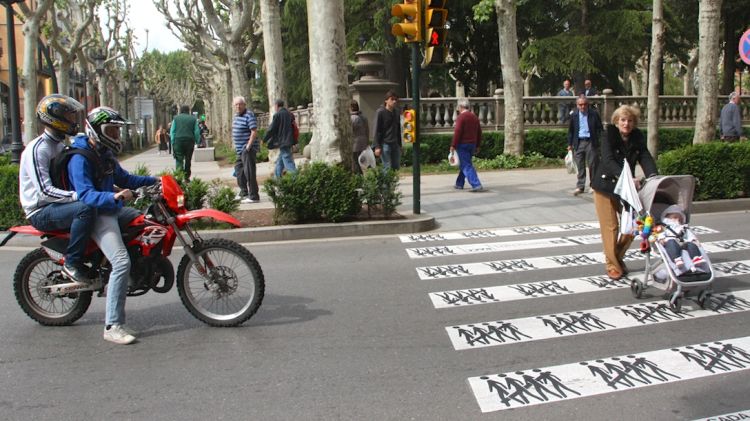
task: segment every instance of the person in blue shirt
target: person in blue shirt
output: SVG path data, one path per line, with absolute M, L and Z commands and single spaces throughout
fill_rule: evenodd
M 125 226 L 139 214 L 137 210 L 124 206 L 125 202 L 133 198 L 132 189 L 157 183 L 157 179 L 153 177 L 131 175 L 121 167 L 115 156 L 122 148 L 120 137 L 121 128 L 127 124 L 118 112 L 108 107 L 97 107 L 89 113 L 85 122 L 86 135 L 80 134 L 73 139 L 72 148 L 92 151 L 94 160 L 82 154 L 72 155 L 68 164 L 68 177 L 70 184 L 78 195 L 78 200 L 96 209 L 98 214 L 91 236 L 110 263 L 112 268 L 109 278 L 106 305 L 104 339 L 119 344 L 130 344 L 136 339 L 133 333 L 123 327 L 125 320 L 125 305 L 130 267 L 130 259 L 122 239 L 120 226 Z

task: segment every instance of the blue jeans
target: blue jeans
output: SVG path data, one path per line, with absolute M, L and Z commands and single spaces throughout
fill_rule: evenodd
M 110 263 L 112 268 L 109 278 L 106 301 L 105 320 L 106 325 L 125 324 L 125 306 L 128 284 L 128 280 L 131 264 L 127 250 L 122 240 L 121 232 L 118 223 L 118 213 L 109 215 L 100 215 L 97 219 L 92 233 L 92 237 Z
M 472 158 L 476 149 L 476 144 L 458 144 L 456 149 L 459 159 L 459 171 L 455 185 L 463 189 L 465 180 L 468 181 L 472 188 L 476 188 L 481 187 L 481 183 L 474 167 L 473 168 Z
M 296 168 L 293 157 L 292 146 L 288 147 L 279 147 L 279 156 L 276 162 L 275 167 L 275 175 L 278 179 L 282 176 L 282 172 L 285 168 L 288 173 L 296 173 Z
M 401 150 L 401 146 L 397 143 L 384 143 L 382 147 L 381 155 L 381 159 L 384 167 L 384 169 L 391 169 L 399 171 L 400 167 Z
M 67 247 L 65 260 L 68 265 L 79 265 L 82 259 L 97 216 L 97 210 L 79 201 L 66 203 L 53 203 L 43 207 L 29 218 L 32 226 L 41 231 L 70 231 L 70 238 Z

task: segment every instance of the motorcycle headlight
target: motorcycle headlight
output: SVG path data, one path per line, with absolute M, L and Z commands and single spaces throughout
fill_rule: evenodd
M 177 195 L 176 199 L 178 207 L 183 207 L 185 202 L 184 197 L 184 195 Z

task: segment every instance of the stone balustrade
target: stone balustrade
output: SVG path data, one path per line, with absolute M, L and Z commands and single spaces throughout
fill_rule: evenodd
M 541 96 L 523 97 L 525 129 L 567 129 L 567 123 L 561 121 L 560 116 L 575 109 L 575 97 Z M 457 113 L 457 98 L 453 97 L 420 98 L 420 128 L 422 133 L 452 133 Z M 697 109 L 697 96 L 661 96 L 659 104 L 660 110 L 659 126 L 666 128 L 693 128 Z M 477 115 L 484 130 L 502 130 L 504 126 L 504 101 L 500 90 L 494 97 L 475 97 L 469 98 L 473 112 Z M 622 104 L 631 104 L 641 109 L 641 120 L 638 126 L 645 127 L 647 122 L 647 96 L 612 96 L 605 90 L 605 95 L 589 97 L 589 103 L 601 113 L 604 124 L 608 122 L 613 111 Z M 302 106 L 289 110 L 294 114 L 301 132 L 309 132 L 313 129 L 314 113 L 311 103 L 306 108 Z M 258 127 L 265 128 L 270 123 L 269 114 L 258 114 Z M 743 110 L 750 110 L 750 98 L 744 96 L 740 105 Z M 742 120 L 743 125 L 750 126 L 750 112 L 744 111 Z M 404 98 L 399 101 L 399 107 L 411 107 L 411 99 Z M 719 110 L 727 101 L 727 96 L 719 96 Z M 367 116 L 371 121 L 373 116 Z

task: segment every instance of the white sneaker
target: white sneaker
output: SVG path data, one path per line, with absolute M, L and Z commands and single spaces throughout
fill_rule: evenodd
M 136 340 L 135 336 L 134 336 L 124 329 L 122 325 L 112 325 L 108 328 L 105 327 L 103 338 L 108 341 L 118 344 L 125 345 L 132 343 Z

